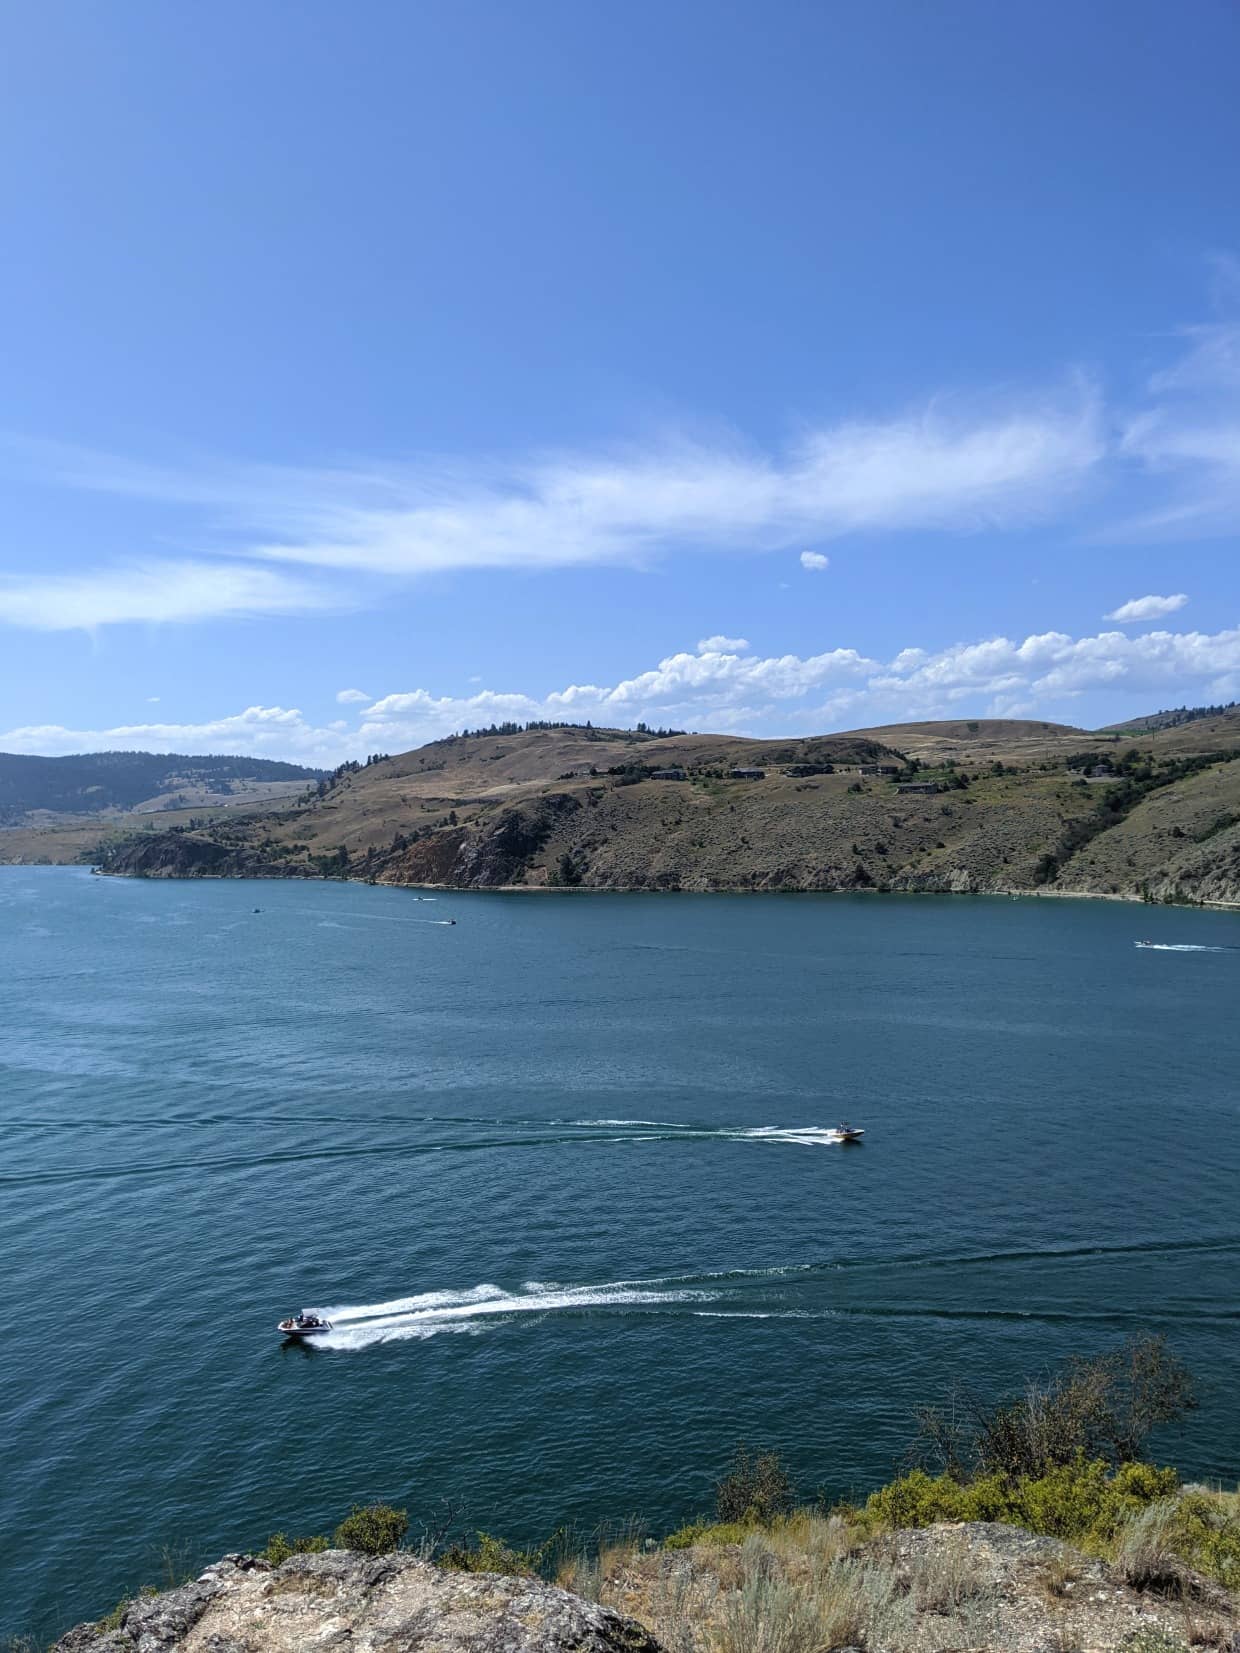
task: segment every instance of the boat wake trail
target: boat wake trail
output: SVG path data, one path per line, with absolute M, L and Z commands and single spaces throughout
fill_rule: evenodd
M 101 1180 L 170 1177 L 191 1174 L 197 1182 L 210 1173 L 239 1173 L 276 1166 L 287 1172 L 291 1166 L 366 1158 L 387 1160 L 453 1153 L 482 1153 L 508 1149 L 546 1150 L 581 1144 L 625 1145 L 725 1141 L 817 1147 L 838 1145 L 843 1139 L 837 1130 L 815 1126 L 718 1127 L 635 1120 L 452 1119 L 446 1116 L 375 1116 L 366 1124 L 456 1124 L 490 1126 L 504 1134 L 478 1134 L 465 1139 L 424 1137 L 373 1142 L 340 1141 L 272 1151 L 268 1147 L 212 1154 L 198 1152 L 191 1157 L 0 1172 L 0 1187 L 71 1184 Z M 113 1129 L 144 1124 L 139 1120 L 42 1121 L 25 1119 L 7 1122 L 7 1128 L 27 1132 Z M 216 1127 L 232 1119 L 247 1130 L 284 1122 L 277 1118 L 213 1115 L 197 1119 L 155 1119 L 153 1125 Z M 355 1124 L 349 1117 L 289 1120 L 301 1127 L 310 1122 Z
M 839 1145 L 843 1140 L 839 1129 L 815 1126 L 710 1127 L 661 1121 L 613 1118 L 609 1119 L 582 1119 L 567 1122 L 574 1127 L 604 1127 L 672 1133 L 686 1139 L 709 1139 L 781 1143 L 814 1147 Z
M 1147 942 L 1142 944 L 1143 950 L 1165 951 L 1179 953 L 1221 953 L 1240 952 L 1240 948 L 1232 946 L 1195 944 L 1180 944 Z
M 315 1340 L 319 1347 L 350 1351 L 380 1343 L 429 1338 L 445 1332 L 478 1332 L 490 1321 L 567 1311 L 652 1310 L 675 1304 L 710 1303 L 719 1294 L 711 1289 L 666 1287 L 657 1282 L 614 1282 L 591 1286 L 567 1286 L 530 1281 L 514 1292 L 487 1283 L 467 1290 L 430 1292 L 373 1304 L 329 1306 L 316 1311 L 333 1324 L 331 1333 Z
M 825 1322 L 924 1322 L 927 1326 L 995 1322 L 1127 1326 L 1148 1321 L 1147 1307 L 1097 1304 L 1077 1287 L 1066 1301 L 1025 1277 L 1014 1307 L 1012 1267 L 1036 1262 L 1039 1280 L 1047 1267 L 1107 1266 L 1118 1257 L 1139 1252 L 1173 1270 L 1179 1257 L 1196 1269 L 1192 1254 L 1240 1250 L 1240 1236 L 1219 1236 L 1212 1239 L 938 1255 L 917 1253 L 857 1258 L 842 1257 L 611 1280 L 594 1284 L 530 1281 L 512 1289 L 488 1282 L 463 1289 L 428 1291 L 383 1301 L 319 1306 L 312 1311 L 331 1322 L 332 1332 L 313 1340 L 317 1348 L 354 1353 L 379 1344 L 429 1339 L 444 1333 L 477 1334 L 557 1315 L 596 1316 L 673 1315 L 687 1320 Z M 1220 1323 L 1240 1320 L 1240 1308 L 1216 1301 L 1159 1311 L 1158 1322 Z M 972 1274 L 967 1303 L 956 1290 L 942 1291 L 927 1280 L 926 1269 Z

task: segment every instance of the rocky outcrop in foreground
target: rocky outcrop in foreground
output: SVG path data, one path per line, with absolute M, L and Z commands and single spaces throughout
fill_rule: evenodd
M 536 1579 L 447 1572 L 402 1552 L 373 1558 L 342 1551 L 292 1557 L 277 1569 L 254 1557 L 229 1556 L 180 1589 L 131 1602 L 115 1630 L 83 1624 L 60 1640 L 54 1653 L 301 1653 L 305 1648 L 373 1653 L 612 1653 L 661 1653 L 659 1645 L 638 1623 Z
M 52 1653 L 296 1653 L 311 1648 L 333 1653 L 651 1653 L 1052 1653 L 1240 1653 L 1240 1605 L 1232 1594 L 1173 1559 L 1123 1566 L 1088 1558 L 1065 1543 L 995 1523 L 951 1523 L 888 1533 L 860 1542 L 839 1518 L 813 1518 L 741 1544 L 705 1544 L 682 1550 L 631 1548 L 578 1576 L 600 1606 L 538 1579 L 446 1571 L 401 1552 L 373 1558 L 342 1551 L 295 1556 L 276 1569 L 258 1558 L 230 1555 L 183 1588 L 130 1602 L 115 1628 L 83 1624 L 62 1639 Z

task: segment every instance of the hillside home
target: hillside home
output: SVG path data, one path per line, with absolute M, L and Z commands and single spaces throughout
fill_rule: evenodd
M 765 770 L 755 767 L 736 767 L 729 770 L 729 777 L 733 779 L 748 780 L 763 780 L 766 774 Z

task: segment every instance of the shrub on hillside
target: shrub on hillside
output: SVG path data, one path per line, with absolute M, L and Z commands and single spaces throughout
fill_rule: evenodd
M 354 1505 L 349 1514 L 337 1527 L 333 1535 L 333 1547 L 368 1555 L 380 1555 L 396 1550 L 407 1532 L 409 1524 L 407 1511 L 382 1504 L 365 1506 Z
M 1219 1581 L 1230 1589 L 1240 1588 L 1240 1519 L 1221 1499 L 1196 1489 L 1151 1505 L 1123 1531 L 1117 1555 L 1131 1582 L 1142 1587 L 1175 1587 L 1184 1564 Z
M 1191 1374 L 1159 1335 L 1132 1339 L 1102 1355 L 1074 1358 L 1044 1379 L 1030 1382 L 1021 1396 L 990 1405 L 965 1388 L 955 1391 L 947 1408 L 923 1408 L 918 1411 L 919 1433 L 913 1456 L 929 1467 L 937 1467 L 959 1480 L 996 1473 L 1009 1477 L 1036 1477 L 1053 1466 L 1100 1458 L 1113 1467 L 1139 1459 L 1151 1432 L 1160 1424 L 1178 1419 L 1197 1405 Z
M 504 1540 L 479 1530 L 474 1547 L 458 1543 L 450 1546 L 439 1559 L 439 1564 L 447 1569 L 471 1573 L 488 1573 L 512 1576 L 536 1576 L 562 1535 L 558 1532 L 536 1549 L 524 1550 L 515 1549 Z
M 327 1550 L 330 1546 L 330 1540 L 324 1535 L 314 1535 L 289 1539 L 283 1532 L 278 1532 L 270 1537 L 264 1550 L 260 1552 L 261 1556 L 273 1566 L 278 1566 L 295 1554 L 318 1553 Z
M 894 1528 L 927 1526 L 939 1521 L 1003 1521 L 1041 1534 L 1097 1544 L 1110 1540 L 1139 1511 L 1174 1494 L 1179 1483 L 1175 1470 L 1136 1463 L 1126 1464 L 1113 1474 L 1104 1460 L 1081 1458 L 1068 1465 L 1055 1466 L 1040 1476 L 1011 1479 L 995 1473 L 964 1482 L 946 1473 L 934 1478 L 918 1468 L 870 1496 L 862 1511 L 868 1523 Z
M 716 1487 L 716 1511 L 719 1522 L 767 1522 L 791 1510 L 794 1501 L 793 1486 L 781 1457 L 773 1451 L 753 1453 L 742 1443 L 737 1449 L 729 1470 Z

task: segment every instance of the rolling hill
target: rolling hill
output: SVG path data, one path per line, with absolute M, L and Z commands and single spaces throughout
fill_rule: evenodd
M 0 824 L 10 824 L 37 812 L 78 816 L 130 810 L 202 803 L 273 787 L 302 790 L 306 782 L 319 780 L 325 772 L 282 761 L 232 756 L 191 757 L 186 755 L 114 751 L 58 757 L 0 753 Z
M 1182 901 L 1240 902 L 1240 712 L 1228 710 L 1136 737 L 1019 720 L 908 724 L 806 739 L 758 740 L 722 735 L 666 735 L 585 728 L 544 728 L 453 737 L 401 755 L 343 767 L 319 783 L 311 797 L 284 809 L 113 837 L 94 852 L 107 870 L 143 876 L 328 876 L 409 885 L 680 890 L 1040 891 Z

